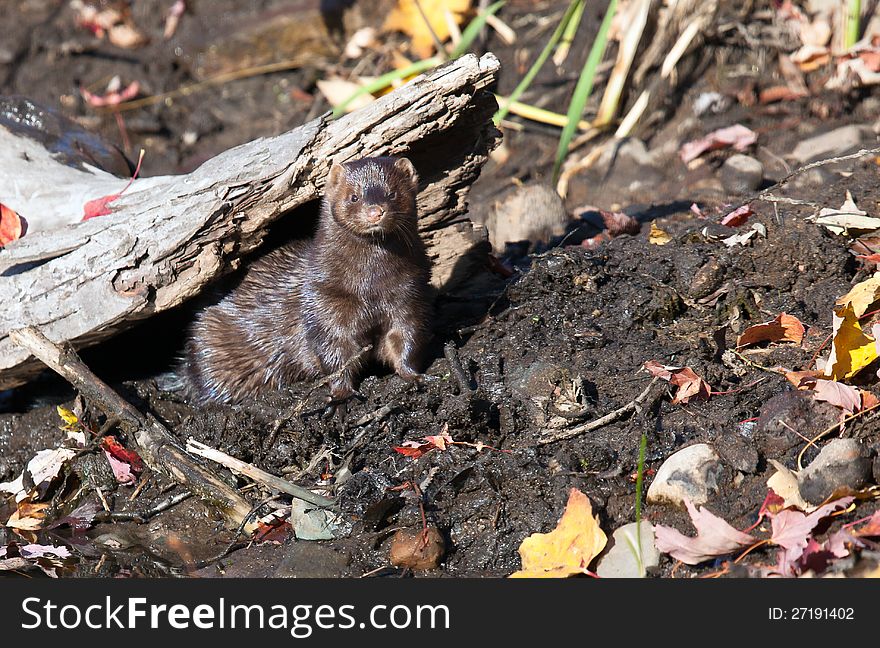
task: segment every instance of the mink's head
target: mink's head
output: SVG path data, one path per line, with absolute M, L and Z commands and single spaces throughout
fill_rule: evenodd
M 325 188 L 325 194 L 333 219 L 348 230 L 358 235 L 383 237 L 393 232 L 414 228 L 416 221 L 416 200 L 418 176 L 411 162 L 407 158 L 376 157 L 360 159 L 342 164 L 333 164 Z

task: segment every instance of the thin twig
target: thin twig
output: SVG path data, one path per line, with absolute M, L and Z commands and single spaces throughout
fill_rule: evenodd
M 779 181 L 756 194 L 732 210 L 738 209 L 758 200 L 769 202 L 782 202 L 783 200 L 772 195 L 773 191 L 779 188 L 790 180 L 809 170 L 835 163 L 862 158 L 867 156 L 880 154 L 880 147 L 868 149 L 862 149 L 857 152 L 851 154 L 824 159 L 813 162 L 803 166 L 789 173 Z M 812 206 L 812 203 L 804 203 Z M 784 201 L 790 202 L 789 198 Z
M 815 447 L 816 442 L 847 423 L 867 413 L 880 407 L 879 403 L 864 409 L 830 426 L 809 440 L 807 444 L 799 453 L 797 457 L 798 470 L 803 470 L 802 461 L 803 455 L 811 446 Z
M 463 366 L 454 342 L 450 340 L 444 344 L 444 355 L 449 364 L 451 373 L 455 380 L 459 388 L 460 393 L 470 392 L 475 390 L 471 380 Z
M 630 413 L 635 411 L 644 403 L 658 379 L 656 376 L 642 393 L 625 405 L 611 412 L 600 418 L 585 424 L 577 426 L 566 431 L 552 436 L 539 439 L 538 445 L 545 445 L 559 441 L 569 439 L 602 427 L 615 421 Z
M 95 517 L 96 521 L 101 522 L 109 520 L 116 521 L 134 521 L 140 523 L 144 523 L 153 517 L 192 497 L 191 491 L 183 491 L 164 500 L 152 508 L 142 512 L 130 512 L 126 511 L 98 513 Z
M 420 0 L 414 0 L 415 5 L 422 18 L 429 33 L 433 41 L 439 55 L 446 58 L 446 51 L 441 40 L 440 39 L 432 26 L 428 17 L 421 4 Z
M 192 453 L 218 463 L 261 484 L 271 490 L 280 492 L 305 501 L 318 507 L 333 510 L 338 510 L 334 501 L 303 488 L 254 466 L 233 457 L 221 451 L 189 438 L 187 442 L 187 450 Z

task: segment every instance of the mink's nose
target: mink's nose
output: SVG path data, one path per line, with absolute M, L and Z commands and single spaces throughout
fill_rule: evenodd
M 374 205 L 367 208 L 366 213 L 366 218 L 369 222 L 374 224 L 379 222 L 384 215 L 384 210 L 379 206 Z

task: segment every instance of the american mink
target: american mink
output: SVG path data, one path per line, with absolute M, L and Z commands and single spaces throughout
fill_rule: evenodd
M 412 381 L 418 377 L 423 349 L 428 335 L 430 262 L 417 229 L 416 196 L 419 176 L 407 158 L 374 157 L 331 166 L 326 184 L 317 231 L 312 240 L 296 241 L 273 251 L 251 265 L 239 285 L 218 303 L 204 310 L 195 321 L 185 351 L 185 370 L 192 393 L 199 402 L 237 403 L 268 389 L 280 389 L 297 380 L 333 375 L 330 385 L 331 400 L 340 401 L 354 394 L 354 381 L 369 359 L 376 359 L 392 367 L 402 378 Z

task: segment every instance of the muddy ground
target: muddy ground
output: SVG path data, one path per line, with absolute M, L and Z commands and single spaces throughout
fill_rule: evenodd
M 361 396 L 331 418 L 322 416 L 324 389 L 307 384 L 243 407 L 193 407 L 169 386 L 194 304 L 156 318 L 83 355 L 88 364 L 139 407 L 160 417 L 182 441 L 191 437 L 309 488 L 321 486 L 338 498 L 352 533 L 332 541 L 308 542 L 287 538 L 241 548 L 205 566 L 235 539 L 216 511 L 192 497 L 145 522 L 98 523 L 77 532 L 63 526 L 33 539 L 71 542 L 79 558 L 64 575 L 348 576 L 405 574 L 388 563 L 390 539 L 397 529 L 422 525 L 418 499 L 406 483 L 420 484 L 425 516 L 445 537 L 448 553 L 432 576 L 505 576 L 521 567 L 517 549 L 526 535 L 554 528 L 572 486 L 588 495 L 606 533 L 634 520 L 639 440 L 647 434 L 646 487 L 669 454 L 697 442 L 712 443 L 721 457 L 721 471 L 707 507 L 739 529 L 751 527 L 766 494 L 772 459 L 793 468 L 805 441 L 837 421 L 837 410 L 798 393 L 784 377 L 762 368 L 807 369 L 830 333 L 833 303 L 867 272 L 847 249 L 849 241 L 809 222 L 813 207 L 756 202 L 753 220 L 766 226 L 766 236 L 729 248 L 704 228 L 720 219 L 716 208 L 742 201 L 719 182 L 719 168 L 730 152 L 716 151 L 689 169 L 676 155 L 681 143 L 720 127 L 742 122 L 760 135 L 751 153 L 764 163 L 764 187 L 787 174 L 786 157 L 800 139 L 846 124 L 873 124 L 880 100 L 867 91 L 847 95 L 824 93 L 774 106 L 743 105 L 743 88 L 767 80 L 749 47 L 734 41 L 719 47 L 663 123 L 642 136 L 653 158 L 635 166 L 627 156 L 574 177 L 565 204 L 570 213 L 581 206 L 626 211 L 643 222 L 640 234 L 619 236 L 595 249 L 570 244 L 595 232 L 592 211 L 562 245 L 530 256 L 504 257 L 512 276 L 488 272 L 463 292 L 438 297 L 433 361 L 417 386 L 378 370 L 360 385 Z M 66 1 L 7 2 L 22 24 L 2 46 L 11 53 L 0 67 L 0 94 L 23 94 L 58 108 L 123 146 L 116 120 L 89 112 L 75 90 L 116 74 L 141 80 L 149 95 L 198 79 L 206 47 L 235 41 L 240 17 L 225 3 L 192 2 L 172 48 L 157 37 L 147 48 L 120 52 L 74 28 Z M 125 115 L 130 151 L 146 148 L 145 175 L 186 171 L 229 146 L 289 129 L 328 109 L 313 85 L 328 63 L 225 84 Z M 58 379 L 47 376 L 0 399 L 0 481 L 14 478 L 35 452 L 63 442 L 55 404 L 73 408 L 75 394 Z M 527 125 L 521 131 L 505 129 L 506 158 L 490 161 L 471 195 L 473 218 L 483 220 L 494 201 L 514 189 L 512 178 L 528 181 L 549 176 L 557 132 Z M 652 382 L 641 366 L 649 360 L 692 368 L 713 387 L 710 400 L 674 405 L 666 383 L 655 384 L 640 412 L 571 439 L 543 444 L 550 435 L 623 407 Z M 838 164 L 829 174 L 790 183 L 776 194 L 837 208 L 848 189 L 869 214 L 880 201 L 874 158 Z M 490 35 L 485 45 L 504 62 L 498 89 L 507 93 L 519 79 L 521 47 L 535 52 L 553 28 L 535 17 L 558 15 L 563 3 L 510 2 L 499 15 L 527 36 L 513 50 Z M 728 353 L 746 326 L 770 320 L 784 311 L 810 327 L 803 345 L 765 345 L 740 356 Z M 527 99 L 562 112 L 576 76 L 576 64 L 543 74 Z M 132 487 L 120 487 L 106 496 L 114 510 L 144 511 L 177 492 L 168 479 L 153 477 L 131 503 Z M 874 463 L 872 481 L 880 479 L 880 423 L 870 414 L 847 426 Z M 412 459 L 392 447 L 445 431 L 459 444 Z M 684 509 L 649 503 L 643 508 L 646 519 L 693 533 Z M 710 575 L 723 568 L 711 562 L 689 568 L 664 555 L 652 575 Z M 166 2 L 134 2 L 137 23 L 159 35 Z M 732 96 L 732 105 L 719 113 L 695 117 L 692 103 L 707 90 Z M 775 551 L 757 548 L 732 573 L 746 576 L 775 561 Z M 285 3 L 255 2 L 236 11 L 255 22 Z M 830 529 L 873 513 L 877 506 L 867 499 Z M 651 221 L 672 235 L 666 246 L 648 244 Z M 868 550 L 836 568 L 855 569 L 872 555 Z M 17 538 L 10 530 L 0 528 L 0 547 Z M 586 23 L 595 29 L 601 9 L 589 9 Z M 688 210 L 696 201 L 708 219 Z

